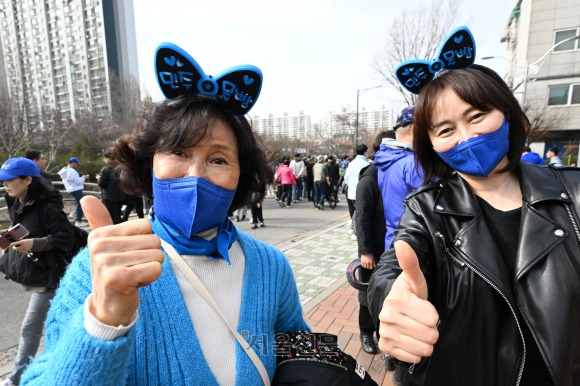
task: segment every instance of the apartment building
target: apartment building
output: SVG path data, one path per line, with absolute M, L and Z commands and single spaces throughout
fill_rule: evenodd
M 342 137 L 346 141 L 352 140 L 356 123 L 356 112 L 329 113 L 327 117 L 322 118 L 319 123 L 311 123 L 311 116 L 302 111 L 296 115 L 292 115 L 285 113 L 281 116 L 275 116 L 271 114 L 267 117 L 261 117 L 255 114 L 252 118 L 254 130 L 264 138 L 275 139 L 281 138 L 309 140 L 314 141 L 333 138 L 337 139 Z M 359 135 L 365 134 L 369 136 L 375 136 L 379 131 L 390 129 L 394 124 L 392 110 L 384 108 L 370 111 L 363 110 L 358 113 Z
M 0 0 L 0 89 L 23 108 L 30 124 L 50 120 L 49 112 L 58 111 L 72 120 L 82 111 L 88 111 L 102 118 L 111 118 L 118 106 L 131 110 L 138 105 L 140 97 L 133 4 L 131 0 Z M 111 87 L 127 89 L 129 85 L 133 88 L 133 92 L 124 94 L 121 102 L 115 100 Z M 112 77 L 120 82 L 109 82 Z

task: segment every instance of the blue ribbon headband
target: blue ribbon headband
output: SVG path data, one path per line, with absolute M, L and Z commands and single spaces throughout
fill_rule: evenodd
M 169 43 L 161 43 L 157 49 L 155 55 L 155 72 L 160 89 L 167 99 L 172 100 L 182 94 L 202 94 L 213 96 L 220 101 L 233 113 L 239 116 L 247 114 L 254 104 L 260 93 L 262 82 L 262 71 L 255 66 L 247 65 L 236 66 L 226 70 L 216 77 L 206 75 L 196 61 L 186 52 L 175 44 Z
M 474 63 L 476 50 L 473 37 L 469 29 L 464 25 L 453 30 L 447 38 L 440 49 L 436 60 L 430 61 L 417 59 L 403 62 L 396 67 L 395 71 L 395 75 L 400 84 L 407 90 L 414 94 L 418 94 L 422 87 L 434 78 L 437 72 L 444 70 L 459 69 L 470 67 Z

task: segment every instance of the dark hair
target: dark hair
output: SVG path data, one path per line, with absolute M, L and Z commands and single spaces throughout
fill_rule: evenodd
M 531 148 L 529 146 L 525 146 L 523 151 L 526 152 L 532 152 Z
M 265 154 L 252 130 L 251 125 L 245 117 L 235 116 L 214 98 L 201 95 L 186 95 L 173 100 L 147 105 L 139 122 L 130 135 L 124 135 L 116 140 L 113 156 L 118 163 L 117 168 L 119 172 L 121 187 L 127 192 L 152 198 L 152 175 L 153 157 L 155 153 L 179 147 L 197 145 L 210 130 L 217 120 L 221 120 L 230 128 L 236 137 L 238 148 L 238 159 L 240 166 L 240 175 L 237 189 L 229 210 L 234 210 L 250 203 L 261 201 L 265 194 L 265 184 L 267 174 Z
M 395 139 L 396 135 L 394 130 L 390 130 L 386 131 L 381 131 L 376 137 L 374 141 L 372 146 L 375 153 L 380 149 L 380 146 L 382 142 L 382 139 L 386 138 Z
M 32 180 L 30 184 L 28 185 L 27 192 L 23 201 L 23 202 L 27 202 L 40 195 L 49 192 L 45 184 L 43 184 L 39 177 L 30 176 Z M 25 179 L 26 177 L 22 175 L 21 179 Z
M 335 159 L 333 155 L 329 155 L 327 158 L 327 161 L 334 161 Z
M 299 158 L 300 156 L 299 152 L 298 154 L 297 152 L 295 155 L 295 158 Z
M 366 151 L 367 153 L 368 148 L 365 144 L 361 144 L 356 147 L 355 151 L 357 155 L 363 155 Z
M 288 166 L 290 163 L 290 162 L 289 158 L 284 158 L 283 160 L 283 164 Z
M 550 151 L 554 153 L 555 156 L 556 154 L 556 157 L 559 153 L 559 148 L 557 147 L 552 147 L 547 150 Z
M 433 124 L 431 120 L 441 94 L 444 90 L 449 89 L 456 93 L 459 98 L 478 109 L 487 112 L 497 108 L 502 112 L 510 125 L 508 157 L 509 164 L 498 172 L 506 172 L 516 168 L 519 164 L 529 130 L 529 121 L 512 92 L 499 75 L 489 68 L 479 65 L 474 65 L 470 68 L 448 71 L 426 84 L 419 94 L 416 103 L 413 133 L 414 137 L 413 144 L 415 155 L 424 172 L 423 182 L 427 183 L 438 177 L 443 179 L 450 177 L 453 171 L 438 155 L 433 148 L 429 136 L 429 131 Z
M 110 158 L 108 159 L 113 159 L 113 148 L 104 148 L 102 151 L 102 152 L 103 157 Z
M 34 161 L 35 160 L 39 159 L 42 154 L 42 152 L 37 150 L 27 150 L 25 153 L 25 158 L 29 159 Z

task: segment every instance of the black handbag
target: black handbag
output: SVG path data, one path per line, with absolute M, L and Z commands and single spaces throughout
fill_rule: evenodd
M 332 334 L 322 333 L 310 333 L 302 331 L 287 334 L 276 334 L 276 347 L 277 365 L 272 385 L 284 386 L 289 385 L 306 385 L 327 386 L 360 385 L 373 386 L 377 384 L 360 364 L 350 355 L 343 352 L 338 346 L 338 337 Z

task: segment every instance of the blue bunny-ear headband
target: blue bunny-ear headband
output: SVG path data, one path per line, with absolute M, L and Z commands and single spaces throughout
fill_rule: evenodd
M 441 47 L 437 56 L 433 61 L 422 60 L 418 59 L 406 61 L 398 65 L 395 70 L 395 75 L 400 84 L 407 90 L 414 94 L 419 94 L 420 90 L 430 81 L 434 78 L 439 71 L 466 68 L 474 64 L 476 50 L 474 40 L 470 30 L 464 25 L 453 30 L 448 36 Z
M 262 82 L 262 73 L 259 68 L 249 65 L 236 66 L 226 70 L 216 77 L 206 75 L 197 62 L 186 52 L 175 44 L 169 43 L 161 43 L 157 49 L 155 55 L 155 72 L 160 89 L 167 99 L 172 100 L 183 94 L 189 94 L 193 95 L 202 94 L 212 96 L 219 100 L 223 105 L 235 115 L 241 116 L 247 114 L 254 105 L 260 93 Z

